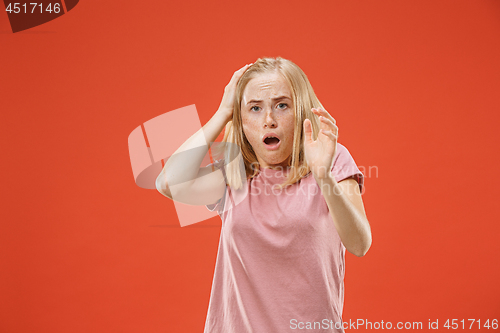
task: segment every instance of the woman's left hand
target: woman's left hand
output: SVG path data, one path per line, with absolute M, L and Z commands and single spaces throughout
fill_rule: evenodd
M 330 172 L 333 165 L 333 159 L 336 153 L 338 134 L 338 128 L 335 119 L 325 110 L 321 108 L 313 108 L 312 112 L 318 116 L 320 121 L 320 131 L 316 140 L 313 140 L 312 135 L 312 126 L 309 119 L 305 119 L 303 124 L 304 128 L 305 139 L 304 143 L 305 157 L 307 163 L 316 179 L 324 179 L 330 176 Z

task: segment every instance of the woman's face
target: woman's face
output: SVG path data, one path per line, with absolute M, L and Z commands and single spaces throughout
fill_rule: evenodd
M 287 166 L 292 153 L 295 121 L 294 110 L 291 91 L 287 83 L 283 77 L 277 73 L 263 73 L 250 80 L 244 90 L 241 105 L 241 115 L 244 134 L 255 152 L 258 160 L 261 167 L 266 168 L 266 167 Z

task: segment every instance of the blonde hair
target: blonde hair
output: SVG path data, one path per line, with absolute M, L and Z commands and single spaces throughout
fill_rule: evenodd
M 243 130 L 241 114 L 241 103 L 244 91 L 249 81 L 260 74 L 274 72 L 281 75 L 289 85 L 292 95 L 295 119 L 293 146 L 290 163 L 291 168 L 285 182 L 278 186 L 280 189 L 295 183 L 308 174 L 310 169 L 305 160 L 304 151 L 304 142 L 303 123 L 306 118 L 310 120 L 313 128 L 313 139 L 316 140 L 319 129 L 319 119 L 310 109 L 315 108 L 323 108 L 316 95 L 305 73 L 292 61 L 280 57 L 274 58 L 263 57 L 257 60 L 243 73 L 237 84 L 233 112 L 233 119 L 226 124 L 224 136 L 221 147 L 225 148 L 224 154 L 227 183 L 234 189 L 241 189 L 243 180 L 255 177 L 259 171 L 259 164 L 255 153 L 247 139 Z M 243 159 L 245 176 L 241 175 L 243 171 L 235 157 L 239 156 L 235 149 L 240 151 Z M 238 163 L 228 163 L 233 161 Z

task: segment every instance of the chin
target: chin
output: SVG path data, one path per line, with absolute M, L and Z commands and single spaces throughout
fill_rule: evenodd
M 285 156 L 267 156 L 261 159 L 266 162 L 269 165 L 276 165 L 284 163 L 287 159 L 287 157 Z

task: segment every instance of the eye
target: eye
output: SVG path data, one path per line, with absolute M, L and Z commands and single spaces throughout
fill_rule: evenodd
M 278 103 L 278 108 L 280 109 L 284 109 L 289 106 L 285 103 L 280 103 L 279 105 Z
M 253 106 L 249 109 L 252 111 L 258 111 L 260 110 L 257 110 L 261 108 L 257 106 Z

